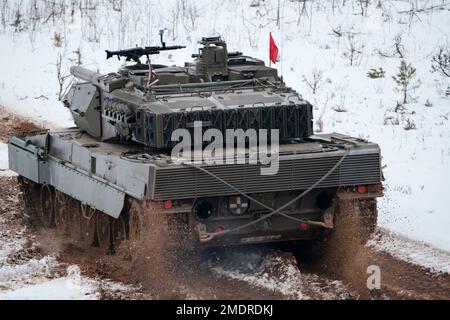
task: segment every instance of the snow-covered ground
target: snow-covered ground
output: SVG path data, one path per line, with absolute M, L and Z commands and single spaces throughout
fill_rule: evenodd
M 61 0 L 50 11 L 49 2 L 39 1 L 33 11 L 33 0 L 7 1 L 0 8 L 0 104 L 12 111 L 44 123 L 53 128 L 73 125 L 69 112 L 58 101 L 57 60 L 62 59 L 61 75 L 66 76 L 70 67 L 80 59 L 84 66 L 105 73 L 114 71 L 122 64 L 115 59 L 106 60 L 104 50 L 159 44 L 158 30 L 166 27 L 166 43 L 186 45 L 187 49 L 164 53 L 152 57 L 152 63 L 181 64 L 197 49 L 196 41 L 206 35 L 221 35 L 227 42 L 230 50 L 238 50 L 268 61 L 268 34 L 272 32 L 281 52 L 279 63 L 275 65 L 288 85 L 293 87 L 315 106 L 315 131 L 334 131 L 361 137 L 379 143 L 382 149 L 386 191 L 385 197 L 379 200 L 379 226 L 392 233 L 450 253 L 450 214 L 446 200 L 447 185 L 450 180 L 450 96 L 446 94 L 450 79 L 431 72 L 431 58 L 439 47 L 450 44 L 450 6 L 441 0 L 413 1 L 371 1 L 364 17 L 358 1 L 302 1 L 214 0 L 118 1 L 98 1 L 90 7 L 86 1 Z M 416 80 L 422 82 L 418 88 L 410 92 L 409 102 L 402 108 L 396 108 L 401 96 L 392 77 L 397 74 L 402 59 L 413 65 L 417 70 Z M 323 75 L 314 94 L 304 79 L 311 80 L 314 73 Z M 377 79 L 367 78 L 367 71 L 382 67 L 385 76 Z M 5 167 L 5 146 L 0 144 L 0 169 Z M 353 62 L 349 57 L 352 46 L 355 50 Z M 394 45 L 398 38 L 398 45 L 402 58 Z M 424 9 L 411 14 L 411 8 Z M 415 129 L 407 130 L 408 124 L 414 124 Z M 63 87 L 67 86 L 71 78 L 66 78 Z
M 5 284 L 17 283 L 17 287 L 6 287 L 6 289 L 0 290 L 0 300 L 73 300 L 96 299 L 100 298 L 100 294 L 98 290 L 98 284 L 93 280 L 81 276 L 78 266 L 69 266 L 68 271 L 68 276 L 59 277 L 47 276 L 46 278 L 46 273 L 57 265 L 56 259 L 46 257 L 38 261 L 31 261 L 23 265 L 18 265 L 1 268 L 0 283 Z M 21 279 L 19 275 L 27 276 L 27 279 Z M 14 277 L 14 279 L 7 279 L 4 275 Z
M 243 248 L 227 252 L 215 261 L 209 261 L 209 265 L 213 272 L 219 276 L 245 282 L 257 287 L 280 293 L 287 298 L 304 300 L 311 299 L 345 299 L 349 298 L 348 288 L 340 281 L 327 279 L 310 273 L 301 273 L 293 256 L 284 254 L 279 252 L 267 252 L 255 250 L 255 248 Z
M 79 267 L 75 265 L 68 266 L 65 272 L 65 276 L 52 273 L 52 270 L 60 266 L 54 257 L 45 257 L 38 261 L 33 259 L 22 265 L 2 266 L 0 269 L 0 300 L 96 300 L 102 298 L 102 292 L 107 292 L 110 294 L 132 292 L 136 288 L 111 281 L 90 278 L 82 276 Z
M 436 273 L 446 273 L 450 274 L 450 258 L 449 254 L 423 242 L 406 239 L 386 230 L 382 229 L 368 241 L 367 246 L 383 252 L 389 253 L 395 258 L 415 264 L 427 268 Z
M 1 217 L 0 222 L 3 225 L 0 231 L 0 300 L 11 299 L 77 299 L 94 298 L 98 296 L 97 286 L 87 282 L 81 277 L 77 266 L 69 266 L 67 277 L 61 277 L 58 271 L 59 264 L 55 255 L 40 256 L 33 244 L 27 243 L 26 229 L 14 231 L 4 227 L 9 224 Z
M 7 144 L 0 142 L 0 177 L 3 176 L 11 176 L 16 175 L 13 171 L 9 170 L 8 163 L 8 155 Z
M 71 280 L 64 277 L 38 284 L 5 293 L 0 295 L 0 299 L 7 300 L 88 300 L 92 300 L 98 298 L 95 291 L 90 286 L 76 286 L 72 284 Z

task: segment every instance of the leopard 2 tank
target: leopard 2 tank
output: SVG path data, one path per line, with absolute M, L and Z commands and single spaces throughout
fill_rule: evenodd
M 76 65 L 70 69 L 76 80 L 62 102 L 72 113 L 76 128 L 53 131 L 31 132 L 9 137 L 9 163 L 11 170 L 18 173 L 27 210 L 26 217 L 44 226 L 61 228 L 73 237 L 104 248 L 111 254 L 121 242 L 138 239 L 159 225 L 166 234 L 183 234 L 183 239 L 197 247 L 223 246 L 254 243 L 321 239 L 334 231 L 339 216 L 355 215 L 362 221 L 358 228 L 367 238 L 376 226 L 376 198 L 383 195 L 380 148 L 377 144 L 337 133 L 313 134 L 313 106 L 293 89 L 285 84 L 276 69 L 265 65 L 264 61 L 236 52 L 228 52 L 225 41 L 219 37 L 203 37 L 192 62 L 186 62 L 184 66 L 169 66 L 150 63 L 149 57 L 162 51 L 181 49 L 183 46 L 166 46 L 161 37 L 161 46 L 136 48 L 107 52 L 107 58 L 116 56 L 133 62 L 112 73 L 101 74 Z M 214 145 L 214 162 L 204 158 L 212 132 L 214 136 L 231 137 L 233 144 Z M 191 143 L 186 157 L 173 151 L 179 147 L 180 132 Z M 251 132 L 256 132 L 257 146 L 267 137 L 266 148 L 254 149 Z M 270 162 L 252 161 L 264 157 Z M 141 57 L 147 57 L 146 63 L 141 62 Z

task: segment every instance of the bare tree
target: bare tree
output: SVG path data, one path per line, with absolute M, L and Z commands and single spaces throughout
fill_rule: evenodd
M 402 59 L 404 58 L 404 47 L 402 43 L 402 39 L 401 35 L 397 35 L 394 39 L 394 43 L 395 53 L 396 54 Z
M 112 8 L 113 10 L 117 12 L 121 12 L 123 7 L 123 0 L 109 0 L 110 4 L 111 2 Z
M 316 130 L 318 132 L 323 132 L 324 128 L 324 123 L 323 118 L 327 110 L 329 99 L 328 93 L 326 96 L 326 99 L 324 103 L 320 114 L 316 122 L 317 127 Z
M 320 85 L 320 83 L 323 77 L 323 71 L 319 69 L 315 69 L 315 67 L 312 72 L 312 76 L 310 79 L 306 78 L 303 74 L 303 80 L 312 91 L 312 92 L 314 95 L 317 91 Z
M 33 0 L 30 5 L 30 7 L 28 11 L 28 17 L 30 28 L 30 38 L 33 43 L 35 35 L 35 34 L 38 29 L 40 22 L 42 18 L 42 15 L 38 7 L 38 0 Z
M 361 10 L 361 15 L 363 16 L 367 16 L 368 6 L 370 1 L 368 0 L 358 0 Z
M 347 44 L 346 42 L 347 51 L 343 53 L 343 56 L 349 60 L 351 66 L 353 66 L 362 53 L 362 50 L 364 46 L 360 44 L 357 42 L 352 34 L 347 35 Z
M 7 16 L 7 12 L 9 8 L 8 7 L 8 0 L 1 0 L 0 5 L 0 18 L 1 24 L 4 30 L 5 28 L 6 30 Z
M 338 113 L 347 112 L 347 109 L 345 107 L 345 96 L 343 95 L 341 95 L 340 103 L 337 104 L 331 109 Z
M 276 24 L 279 30 L 280 28 L 280 0 L 278 0 L 277 3 L 277 9 Z
M 188 0 L 177 0 L 177 10 L 180 12 L 181 16 L 181 20 L 183 24 L 184 29 L 189 33 L 195 28 L 196 21 L 200 16 L 196 5 L 195 2 L 188 4 Z
M 377 51 L 380 56 L 388 58 L 392 58 L 397 57 L 401 59 L 405 59 L 405 49 L 403 44 L 402 43 L 402 38 L 400 34 L 399 34 L 394 37 L 393 51 L 389 52 L 383 51 L 379 49 Z
M 195 24 L 197 19 L 200 15 L 199 14 L 196 5 L 194 4 L 196 3 L 192 4 L 188 7 L 188 15 L 192 30 L 196 29 L 195 28 Z
M 298 9 L 299 13 L 297 21 L 297 26 L 299 26 L 300 25 L 302 16 L 305 15 L 307 16 L 306 4 L 306 0 L 297 0 L 299 8 Z
M 69 76 L 71 75 L 62 69 L 63 57 L 60 53 L 59 55 L 56 64 L 57 78 L 59 87 L 58 88 L 58 100 L 61 101 L 63 97 L 64 91 L 67 89 L 68 85 L 66 85 L 66 81 Z
M 23 23 L 23 14 L 22 14 L 20 5 L 18 5 L 16 10 L 14 20 L 12 24 L 12 25 L 14 28 L 15 32 L 19 32 L 23 31 L 25 27 L 24 26 L 22 23 Z
M 171 16 L 172 26 L 171 30 L 172 36 L 172 40 L 176 40 L 177 38 L 178 24 L 180 13 L 178 2 L 175 8 L 171 10 Z

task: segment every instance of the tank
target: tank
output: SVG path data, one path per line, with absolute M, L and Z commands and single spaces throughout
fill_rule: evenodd
M 119 243 L 135 241 L 149 234 L 164 238 L 173 235 L 196 248 L 285 241 L 321 240 L 335 233 L 343 216 L 357 222 L 349 232 L 360 232 L 366 240 L 376 226 L 376 198 L 383 195 L 380 148 L 376 143 L 337 133 L 313 134 L 313 106 L 293 89 L 285 84 L 276 69 L 265 65 L 264 61 L 236 52 L 228 52 L 226 42 L 220 37 L 204 37 L 199 42 L 200 48 L 184 66 L 168 66 L 151 63 L 150 56 L 162 51 L 183 49 L 183 46 L 166 46 L 161 34 L 161 46 L 134 48 L 116 51 L 106 51 L 107 57 L 125 58 L 128 63 L 115 73 L 101 74 L 76 65 L 70 70 L 77 80 L 64 97 L 63 103 L 72 113 L 76 127 L 57 131 L 34 132 L 9 137 L 9 168 L 18 173 L 27 209 L 26 218 L 43 226 L 61 228 L 66 235 L 114 253 Z M 225 137 L 230 132 L 245 135 L 242 144 L 216 146 L 215 154 L 225 161 L 190 161 L 209 147 L 204 140 L 194 140 L 196 136 L 204 136 L 208 131 Z M 251 161 L 255 154 L 248 135 L 249 130 L 268 133 L 267 156 L 276 161 L 276 170 L 264 173 L 270 164 Z M 173 138 L 181 131 L 191 139 L 190 159 L 173 155 L 179 141 Z

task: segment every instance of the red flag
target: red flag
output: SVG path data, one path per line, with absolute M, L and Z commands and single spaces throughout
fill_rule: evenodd
M 270 38 L 269 45 L 270 51 L 269 53 L 271 62 L 275 64 L 276 64 L 277 59 L 278 55 L 278 48 L 275 43 L 271 33 L 270 31 Z

